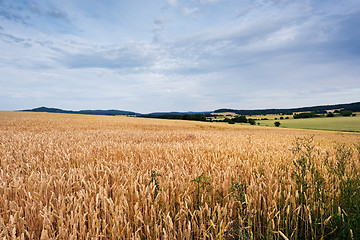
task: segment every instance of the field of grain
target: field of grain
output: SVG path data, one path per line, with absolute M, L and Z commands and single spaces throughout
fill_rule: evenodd
M 0 112 L 0 239 L 332 239 L 359 239 L 360 233 L 356 228 L 360 223 L 359 171 L 360 167 L 360 135 L 356 134 L 233 125 L 219 123 L 197 122 L 121 117 L 11 112 Z

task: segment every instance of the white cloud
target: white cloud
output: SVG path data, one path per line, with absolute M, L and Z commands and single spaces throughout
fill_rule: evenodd
M 186 1 L 167 0 L 167 4 L 176 8 L 164 7 L 164 1 L 145 2 L 141 9 L 132 1 L 119 2 L 101 6 L 102 16 L 95 19 L 93 15 L 98 12 L 98 3 L 84 4 L 85 0 L 79 0 L 53 6 L 44 1 L 26 8 L 22 2 L 6 1 L 14 7 L 0 8 L 1 25 L 0 30 L 0 87 L 0 109 L 20 109 L 46 105 L 68 109 L 95 108 L 115 108 L 142 112 L 161 111 L 202 111 L 225 107 L 239 108 L 292 107 L 296 104 L 303 105 L 327 104 L 356 101 L 359 95 L 358 83 L 360 54 L 358 26 L 360 9 L 354 0 L 338 3 L 332 0 L 325 6 L 311 2 L 276 1 L 226 0 L 215 6 L 216 0 Z
M 165 28 L 164 23 L 165 23 L 165 19 L 161 17 L 156 17 L 154 21 L 154 26 L 152 27 L 153 37 L 153 42 L 160 42 Z
M 201 10 L 198 8 L 192 8 L 184 7 L 183 10 L 183 14 L 187 16 L 193 15 L 199 12 Z
M 174 7 L 175 6 L 178 4 L 177 1 L 178 0 L 167 0 L 167 2 L 169 5 Z
M 201 0 L 199 1 L 203 4 L 212 4 L 220 2 L 222 0 Z
M 68 16 L 67 13 L 61 10 L 54 8 L 50 9 L 47 12 L 48 15 L 52 17 L 61 19 L 68 20 Z

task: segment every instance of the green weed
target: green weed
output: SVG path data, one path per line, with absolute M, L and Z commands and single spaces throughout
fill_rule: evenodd
M 190 181 L 195 183 L 195 189 L 193 193 L 195 193 L 195 201 L 194 206 L 195 204 L 195 209 L 199 208 L 203 203 L 202 200 L 203 193 L 209 192 L 212 189 L 211 184 L 212 183 L 209 177 L 207 177 L 203 172 L 202 174 L 195 178 Z

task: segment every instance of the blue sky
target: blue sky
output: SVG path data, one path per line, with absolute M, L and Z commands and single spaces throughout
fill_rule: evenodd
M 0 110 L 24 109 L 44 106 L 75 110 L 84 109 L 121 109 L 145 113 L 159 111 L 204 111 L 222 108 L 247 109 L 280 108 L 342 103 L 360 101 L 360 0 L 297 0 L 131 0 L 70 0 L 57 1 L 51 0 L 0 0 Z

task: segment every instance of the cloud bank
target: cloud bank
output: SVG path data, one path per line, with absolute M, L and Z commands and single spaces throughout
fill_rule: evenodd
M 199 111 L 229 108 L 243 109 L 297 107 L 310 105 L 342 103 L 359 101 L 360 91 L 359 81 L 360 71 L 360 34 L 357 28 L 360 23 L 360 6 L 356 0 L 330 1 L 277 1 L 273 0 L 259 1 L 212 0 L 186 1 L 109 1 L 103 4 L 96 1 L 64 1 L 60 4 L 55 1 L 19 1 L 1 0 L 0 5 L 0 47 L 2 54 L 0 58 L 0 109 L 7 110 L 30 108 L 44 105 L 69 109 L 122 109 L 140 112 L 169 111 Z

